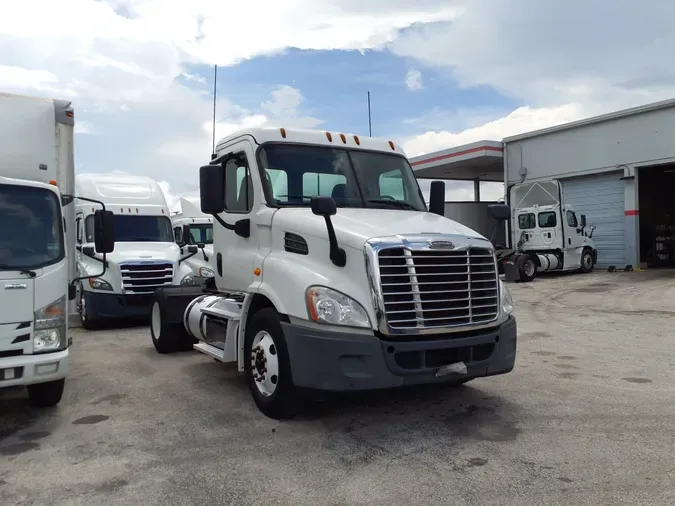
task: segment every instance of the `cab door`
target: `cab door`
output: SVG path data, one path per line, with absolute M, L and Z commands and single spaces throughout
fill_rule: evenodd
M 565 243 L 565 257 L 564 268 L 578 268 L 581 264 L 581 259 L 584 242 L 584 236 L 579 225 L 579 221 L 575 212 L 571 208 L 566 208 L 564 212 L 566 245 Z
M 259 174 L 256 168 L 253 148 L 250 141 L 243 140 L 226 148 L 231 155 L 222 162 L 225 179 L 225 196 L 224 211 L 217 215 L 217 219 L 214 223 L 214 244 L 216 275 L 216 284 L 221 291 L 248 292 L 257 277 L 253 271 L 262 266 L 262 260 L 258 254 L 260 239 L 258 212 L 264 204 Z M 238 222 L 243 229 L 248 219 L 248 237 L 234 229 Z

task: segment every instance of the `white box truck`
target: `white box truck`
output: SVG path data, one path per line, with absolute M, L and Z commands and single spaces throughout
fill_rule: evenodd
M 181 285 L 199 285 L 215 275 L 213 264 L 213 218 L 205 214 L 193 203 L 185 198 L 180 198 L 181 211 L 171 216 L 175 239 L 181 250 L 181 255 L 188 255 L 182 258 L 178 270 L 178 277 Z
M 62 100 L 44 99 L 0 93 L 0 387 L 26 386 L 33 405 L 45 407 L 56 405 L 61 399 L 68 370 L 69 347 L 71 343 L 68 326 L 68 302 L 73 296 L 73 242 L 67 239 L 73 237 L 73 192 L 74 172 L 73 147 L 74 113 L 70 103 Z M 112 248 L 110 214 L 101 210 L 96 216 L 95 247 L 105 256 Z
M 211 162 L 200 169 L 201 210 L 214 218 L 215 275 L 204 288 L 181 286 L 159 289 L 154 294 L 150 333 L 157 352 L 164 353 L 191 347 L 219 361 L 236 363 L 240 372 L 245 373 L 254 402 L 265 415 L 279 419 L 295 415 L 304 390 L 353 391 L 442 382 L 454 386 L 475 378 L 509 373 L 515 366 L 517 326 L 509 291 L 499 278 L 494 250 L 490 240 L 443 216 L 445 183 L 433 181 L 429 210 L 403 150 L 392 141 L 330 132 L 264 128 L 241 131 L 220 141 Z
M 94 215 L 100 205 L 91 203 L 91 198 L 100 201 L 114 214 L 115 240 L 114 253 L 107 255 L 106 274 L 81 281 L 77 286 L 77 304 L 82 326 L 87 329 L 94 329 L 105 320 L 149 317 L 152 294 L 156 288 L 180 283 L 178 268 L 181 257 L 180 248 L 175 242 L 169 210 L 165 196 L 158 183 L 149 177 L 118 174 L 78 174 L 75 180 L 76 198 L 75 218 L 77 270 L 79 276 L 92 276 L 101 269 L 103 259 L 94 250 Z

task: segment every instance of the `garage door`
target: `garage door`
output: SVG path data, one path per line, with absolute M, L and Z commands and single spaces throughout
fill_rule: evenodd
M 564 203 L 573 206 L 578 215 L 582 213 L 586 215 L 588 225 L 595 225 L 596 229 L 593 235 L 598 251 L 598 266 L 603 267 L 610 265 L 622 266 L 626 264 L 625 255 L 625 208 L 624 183 L 620 179 L 623 175 L 622 171 L 573 178 L 561 179 Z

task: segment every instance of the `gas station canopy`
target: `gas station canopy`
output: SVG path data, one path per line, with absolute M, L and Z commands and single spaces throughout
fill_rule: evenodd
M 430 153 L 411 158 L 410 162 L 416 177 L 422 179 L 441 179 L 477 181 L 504 182 L 503 147 L 501 142 L 485 140 Z

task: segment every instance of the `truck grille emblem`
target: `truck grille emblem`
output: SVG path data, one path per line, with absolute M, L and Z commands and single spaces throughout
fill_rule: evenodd
M 447 250 L 450 249 L 454 249 L 455 245 L 452 242 L 448 241 L 429 241 L 427 246 L 431 249 L 443 249 Z

